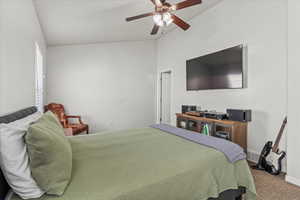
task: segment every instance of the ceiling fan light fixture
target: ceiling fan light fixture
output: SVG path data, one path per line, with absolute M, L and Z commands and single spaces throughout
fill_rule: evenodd
M 164 24 L 163 17 L 161 14 L 155 14 L 153 17 L 153 19 L 156 25 L 161 26 L 165 25 Z
M 166 26 L 170 25 L 173 21 L 171 14 L 168 12 L 164 13 L 163 14 L 163 22 L 164 22 Z
M 166 12 L 162 14 L 158 13 L 160 14 L 155 14 L 153 17 L 153 19 L 156 25 L 160 26 L 163 27 L 161 26 L 166 26 L 170 25 L 173 21 L 171 14 L 168 12 Z

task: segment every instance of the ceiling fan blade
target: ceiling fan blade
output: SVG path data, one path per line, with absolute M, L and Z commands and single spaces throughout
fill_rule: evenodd
M 188 24 L 180 18 L 173 14 L 171 15 L 172 17 L 174 25 L 175 24 L 181 28 L 186 31 L 187 30 L 190 28 L 190 25 Z
M 151 32 L 151 36 L 152 35 L 158 34 L 157 33 L 159 29 L 159 26 L 155 24 Z
M 181 2 L 174 5 L 172 6 L 174 6 L 174 10 L 178 10 L 193 6 L 199 4 L 203 3 L 202 2 L 202 0 L 188 0 Z
M 162 4 L 161 0 L 149 0 L 156 6 L 161 7 L 162 5 Z
M 127 22 L 139 19 L 146 17 L 152 16 L 156 13 L 152 12 L 151 13 L 147 13 L 135 16 L 127 18 L 126 19 Z

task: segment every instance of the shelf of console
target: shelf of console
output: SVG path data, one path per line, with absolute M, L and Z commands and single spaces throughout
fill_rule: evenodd
M 185 114 L 178 114 L 180 113 L 176 114 L 177 118 L 177 127 L 187 129 L 196 132 L 201 133 L 204 124 L 208 124 L 210 128 L 210 135 L 215 136 L 217 132 L 224 132 L 228 133 L 229 137 L 228 139 L 234 143 L 238 144 L 239 145 L 247 152 L 247 135 L 248 123 L 244 122 L 233 121 L 227 120 L 220 120 L 201 117 L 193 116 Z

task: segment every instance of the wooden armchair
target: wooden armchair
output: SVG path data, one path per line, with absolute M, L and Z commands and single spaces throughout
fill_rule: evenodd
M 56 114 L 62 125 L 65 129 L 72 129 L 72 135 L 76 135 L 81 133 L 83 132 L 87 132 L 85 133 L 89 134 L 89 127 L 88 125 L 83 123 L 80 116 L 68 115 L 66 115 L 64 107 L 62 104 L 51 103 L 45 106 L 45 112 L 47 111 L 51 111 L 55 114 Z M 70 123 L 69 119 L 78 119 L 78 122 L 80 123 Z

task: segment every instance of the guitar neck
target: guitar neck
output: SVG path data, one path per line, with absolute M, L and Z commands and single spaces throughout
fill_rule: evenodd
M 273 147 L 272 150 L 273 152 L 277 152 L 279 145 L 281 139 L 284 132 L 285 127 L 287 122 L 287 118 L 286 116 L 283 122 L 277 137 Z

